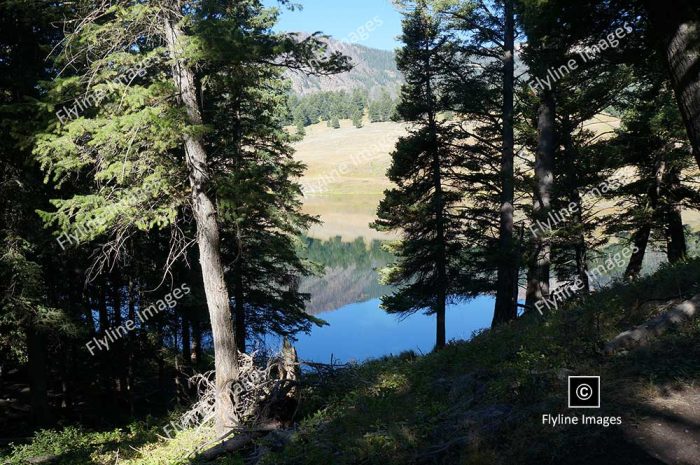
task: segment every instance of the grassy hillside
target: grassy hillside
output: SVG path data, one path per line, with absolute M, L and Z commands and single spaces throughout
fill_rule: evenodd
M 340 372 L 333 381 L 306 392 L 305 417 L 288 447 L 265 462 L 269 464 L 434 464 L 652 464 L 662 457 L 667 463 L 690 464 L 700 461 L 700 412 L 696 409 L 700 398 L 700 320 L 673 331 L 644 348 L 613 357 L 602 355 L 602 344 L 624 329 L 640 324 L 667 307 L 658 304 L 700 293 L 700 259 L 680 266 L 663 268 L 656 274 L 631 285 L 617 284 L 544 319 L 533 315 L 498 330 L 485 332 L 469 342 L 454 342 L 444 351 L 419 357 L 411 353 L 354 366 Z M 567 375 L 600 375 L 602 380 L 602 408 L 593 412 L 567 410 Z M 581 413 L 622 417 L 622 426 L 542 426 L 542 414 Z
M 297 159 L 307 164 L 308 169 L 302 181 L 306 194 L 304 209 L 308 213 L 321 216 L 323 224 L 312 229 L 308 235 L 316 238 L 327 239 L 339 235 L 348 241 L 360 236 L 370 239 L 386 239 L 392 237 L 373 230 L 368 226 L 374 219 L 378 204 L 390 184 L 385 175 L 390 162 L 390 155 L 398 138 L 407 132 L 404 124 L 389 122 L 367 124 L 361 128 L 355 128 L 349 120 L 342 120 L 340 129 L 332 129 L 321 123 L 308 127 L 306 137 L 295 145 Z
M 306 137 L 295 145 L 297 159 L 307 164 L 308 169 L 302 181 L 307 190 L 304 208 L 306 212 L 319 216 L 324 223 L 313 228 L 308 235 L 325 240 L 339 235 L 345 240 L 352 240 L 357 237 L 372 239 L 389 239 L 393 236 L 372 230 L 368 225 L 375 219 L 376 208 L 384 192 L 391 184 L 386 178 L 386 171 L 390 164 L 390 155 L 399 137 L 406 134 L 407 126 L 403 123 L 390 122 L 367 124 L 361 128 L 354 128 L 350 120 L 341 120 L 341 129 L 328 128 L 325 122 L 308 127 Z M 606 115 L 599 115 L 587 124 L 586 128 L 604 137 L 619 127 L 619 119 Z M 700 229 L 700 213 L 696 211 L 684 211 L 684 222 L 694 230 Z M 611 205 L 603 203 L 597 206 L 601 213 L 609 214 Z M 632 172 L 623 175 L 632 176 Z
M 638 465 L 667 463 L 700 464 L 700 413 L 697 408 L 700 397 L 700 319 L 670 331 L 647 346 L 614 356 L 603 355 L 602 345 L 620 331 L 648 320 L 674 303 L 700 292 L 700 259 L 664 269 L 633 284 L 617 284 L 586 299 L 572 302 L 559 312 L 544 318 L 532 314 L 497 330 L 482 333 L 469 342 L 453 342 L 443 351 L 423 356 L 410 353 L 351 366 L 321 377 L 307 376 L 296 429 L 263 442 L 267 454 L 260 463 L 281 465 L 410 464 L 593 464 Z M 161 437 L 168 419 L 149 420 L 110 432 L 88 432 L 74 429 L 39 433 L 31 444 L 20 446 L 0 457 L 2 464 L 24 464 L 27 458 L 51 455 L 55 464 L 86 464 L 173 465 L 198 463 L 189 453 L 206 434 L 183 430 L 172 441 Z M 567 375 L 599 375 L 602 380 L 602 409 L 577 413 L 622 417 L 622 425 L 552 426 L 542 424 L 542 415 L 571 414 L 566 401 Z M 218 464 L 243 464 L 242 457 L 230 456 L 219 459 Z

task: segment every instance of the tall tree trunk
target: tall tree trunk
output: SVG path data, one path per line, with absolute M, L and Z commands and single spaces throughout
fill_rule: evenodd
M 551 195 L 553 184 L 553 162 L 556 148 L 555 135 L 555 115 L 556 110 L 554 97 L 550 91 L 543 91 L 538 116 L 538 145 L 536 153 L 535 168 L 536 187 L 534 196 L 533 215 L 533 220 L 545 221 L 551 210 Z M 526 305 L 530 308 L 534 307 L 536 302 L 549 297 L 550 263 L 551 248 L 549 238 L 543 230 L 533 236 L 526 300 Z
M 182 315 L 182 354 L 185 367 L 191 365 L 191 355 L 192 353 L 191 348 L 190 325 L 190 321 L 187 315 Z
M 113 316 L 114 328 L 118 327 L 122 325 L 121 305 L 122 304 L 121 295 L 121 280 L 118 272 L 115 270 L 112 274 L 111 282 L 112 298 Z M 116 367 L 116 391 L 121 394 L 125 391 L 126 381 L 126 373 L 124 364 L 120 363 Z M 115 358 L 118 360 L 122 360 L 124 356 L 124 341 L 120 338 L 114 343 Z
M 572 134 L 574 133 L 575 127 L 569 115 L 564 115 L 561 130 L 561 137 L 564 149 L 562 168 L 570 201 L 579 207 L 572 213 L 571 221 L 576 229 L 573 233 L 573 245 L 575 256 L 576 275 L 583 287 L 579 289 L 585 293 L 590 293 L 590 282 L 588 272 L 588 264 L 587 255 L 588 249 L 585 237 L 585 229 L 583 213 L 583 202 L 580 194 L 579 175 L 575 162 L 581 156 L 575 145 Z
M 503 83 L 503 115 L 501 177 L 501 200 L 499 238 L 500 251 L 502 255 L 499 261 L 497 273 L 496 298 L 492 327 L 517 318 L 517 300 L 512 299 L 515 293 L 512 289 L 518 285 L 517 280 L 518 272 L 516 252 L 513 241 L 514 223 L 514 139 L 513 125 L 514 93 L 514 11 L 513 0 L 506 0 L 504 4 L 505 8 L 505 20 L 504 53 L 503 64 L 504 68 Z
M 644 223 L 633 235 L 632 241 L 636 249 L 631 256 L 628 265 L 624 274 L 624 280 L 633 280 L 639 277 L 642 269 L 643 260 L 647 249 L 651 230 L 651 223 Z
M 658 207 L 663 181 L 666 164 L 663 156 L 657 156 L 651 181 L 652 182 L 648 190 L 646 204 L 646 217 L 644 222 L 634 234 L 632 240 L 633 244 L 637 251 L 632 254 L 624 275 L 625 280 L 632 280 L 638 278 L 641 273 L 644 259 L 648 246 L 653 223 L 658 214 Z
M 686 258 L 687 254 L 687 247 L 682 219 L 682 212 L 676 196 L 681 186 L 679 169 L 675 166 L 668 170 L 666 177 L 665 185 L 667 189 L 664 212 L 666 226 L 667 252 L 669 263 L 675 263 Z
M 441 164 L 439 146 L 436 115 L 434 109 L 434 99 L 432 87 L 432 80 L 430 59 L 426 58 L 424 65 L 426 72 L 426 94 L 428 101 L 428 127 L 430 139 L 429 147 L 432 157 L 432 171 L 434 194 L 434 210 L 436 230 L 436 291 L 434 309 L 436 316 L 436 339 L 435 350 L 440 350 L 446 346 L 446 315 L 447 283 L 447 262 L 445 236 L 444 202 L 442 180 Z
M 646 4 L 652 25 L 660 43 L 664 54 L 679 108 L 685 124 L 694 155 L 700 167 L 700 13 L 698 7 L 697 0 L 646 0 Z
M 28 367 L 30 379 L 30 399 L 33 424 L 38 427 L 43 427 L 48 426 L 51 417 L 48 400 L 48 376 L 47 372 L 48 368 L 47 363 L 48 357 L 45 337 L 40 330 L 32 325 L 29 325 L 26 330 L 26 338 L 28 361 Z
M 191 321 L 192 331 L 192 344 L 193 348 L 192 355 L 192 363 L 195 368 L 201 363 L 202 359 L 202 345 L 201 341 L 202 337 L 201 332 L 201 324 L 198 317 L 194 317 Z
M 100 283 L 98 293 L 98 307 L 99 317 L 100 333 L 105 334 L 107 330 L 110 326 L 110 322 L 107 303 L 106 292 L 106 288 L 107 284 L 106 279 Z
M 130 414 L 132 419 L 135 415 L 134 392 L 134 362 L 135 340 L 135 332 L 131 331 L 128 336 L 127 353 L 127 367 L 126 388 Z M 128 318 L 131 322 L 136 320 L 135 310 L 136 300 L 136 292 L 133 279 L 130 278 L 128 286 Z
M 102 399 L 109 417 L 113 417 L 113 415 L 116 411 L 116 400 L 114 388 L 112 381 L 112 366 L 113 354 L 111 351 L 114 345 L 107 332 L 110 327 L 110 322 L 106 295 L 107 279 L 103 277 L 100 281 L 99 285 L 98 294 L 99 332 L 103 337 L 107 337 L 110 342 L 110 349 L 104 352 L 100 351 L 101 353 L 100 362 L 101 364 L 99 372 L 101 378 L 102 394 Z
M 215 429 L 220 435 L 226 432 L 233 426 L 230 420 L 235 406 L 228 391 L 238 374 L 238 356 L 229 302 L 229 296 L 225 281 L 220 249 L 220 235 L 215 204 L 209 196 L 209 183 L 210 171 L 207 161 L 207 154 L 200 136 L 193 132 L 185 132 L 184 137 L 186 162 L 189 174 L 192 208 L 197 227 L 197 237 L 204 288 L 210 317 L 214 345 L 216 382 Z M 166 17 L 164 23 L 166 40 L 170 56 L 173 62 L 172 75 L 181 100 L 186 110 L 190 125 L 202 125 L 202 119 L 196 96 L 194 73 L 183 58 L 183 44 L 184 34 L 172 17 Z

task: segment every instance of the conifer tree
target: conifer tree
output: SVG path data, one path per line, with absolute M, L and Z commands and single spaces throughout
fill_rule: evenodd
M 459 56 L 443 26 L 442 18 L 422 0 L 409 5 L 403 21 L 402 49 L 398 52 L 397 63 L 406 80 L 402 90 L 398 113 L 413 126 L 409 135 L 400 139 L 393 154 L 388 176 L 397 186 L 387 191 L 378 209 L 378 219 L 373 227 L 383 231 L 396 230 L 401 232 L 401 239 L 391 247 L 398 261 L 386 270 L 386 283 L 398 286 L 398 291 L 382 298 L 382 307 L 391 313 L 406 314 L 423 310 L 436 316 L 436 349 L 443 348 L 446 342 L 445 315 L 447 303 L 455 298 L 460 275 L 459 256 L 461 252 L 459 206 L 463 199 L 457 173 L 461 161 L 452 143 L 456 135 L 450 125 L 439 120 L 438 116 L 448 103 L 443 97 L 449 95 L 440 76 Z
M 281 66 L 308 70 L 312 73 L 333 73 L 347 68 L 338 53 L 320 59 L 325 45 L 314 34 L 299 42 L 295 36 L 272 33 L 268 24 L 275 11 L 265 10 L 258 1 L 188 3 L 177 0 L 144 3 L 126 0 L 95 7 L 88 2 L 80 7 L 80 20 L 65 42 L 60 63 L 67 72 L 50 89 L 55 101 L 79 101 L 42 135 L 34 152 L 51 179 L 64 184 L 75 174 L 89 175 L 94 183 L 91 193 L 53 201 L 57 211 L 45 213 L 45 219 L 87 241 L 106 235 L 111 239 L 103 247 L 106 256 L 121 250 L 127 238 L 138 232 L 167 227 L 173 234 L 173 259 L 179 256 L 185 241 L 180 233 L 183 219 L 195 220 L 200 263 L 215 346 L 216 384 L 217 388 L 216 429 L 223 433 L 230 425 L 231 399 L 225 391 L 237 374 L 237 355 L 229 298 L 220 251 L 220 229 L 213 189 L 212 155 L 218 151 L 219 143 L 210 133 L 211 115 L 203 114 L 203 103 L 207 103 L 207 83 L 217 79 L 226 67 L 244 68 L 248 63 L 267 60 Z

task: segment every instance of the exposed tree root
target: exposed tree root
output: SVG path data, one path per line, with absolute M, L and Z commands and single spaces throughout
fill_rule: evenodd
M 239 377 L 229 388 L 228 392 L 235 408 L 228 420 L 229 432 L 214 441 L 200 445 L 198 457 L 209 461 L 221 455 L 238 451 L 250 445 L 256 440 L 271 432 L 290 426 L 298 406 L 300 390 L 298 386 L 300 374 L 296 352 L 291 344 L 285 340 L 282 353 L 267 360 L 267 364 L 259 365 L 255 360 L 255 354 L 239 354 Z M 215 415 L 215 407 L 216 391 L 213 371 L 192 378 L 191 382 L 197 386 L 198 400 L 180 419 L 181 426 L 187 428 L 197 428 L 211 424 Z M 204 449 L 214 443 L 213 447 Z

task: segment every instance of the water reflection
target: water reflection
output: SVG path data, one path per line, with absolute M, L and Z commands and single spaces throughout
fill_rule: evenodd
M 435 339 L 435 317 L 419 313 L 403 318 L 388 314 L 381 309 L 379 297 L 390 292 L 392 288 L 379 284 L 379 269 L 392 262 L 392 256 L 383 250 L 379 241 L 366 242 L 361 238 L 345 243 L 340 237 L 325 241 L 307 239 L 307 258 L 325 266 L 325 273 L 320 276 L 304 279 L 300 286 L 301 290 L 312 295 L 307 311 L 328 322 L 328 326 L 313 328 L 310 334 L 300 334 L 295 345 L 301 359 L 318 362 L 329 362 L 331 358 L 343 361 L 359 361 L 410 350 L 425 352 L 432 350 Z M 447 339 L 468 339 L 474 331 L 488 327 L 492 319 L 493 297 L 481 297 L 471 301 L 447 306 Z M 278 342 L 268 339 L 268 344 L 274 347 Z
M 300 335 L 295 345 L 302 360 L 328 363 L 332 357 L 344 362 L 355 360 L 359 361 L 391 354 L 398 354 L 407 350 L 426 353 L 433 349 L 435 341 L 435 317 L 422 314 L 414 314 L 402 320 L 379 309 L 379 298 L 364 302 L 351 304 L 331 312 L 323 312 L 318 316 L 328 322 L 329 326 L 313 329 L 309 335 Z M 493 314 L 493 297 L 480 297 L 469 302 L 448 306 L 446 317 L 446 330 L 448 339 L 469 339 L 474 331 L 489 327 Z

